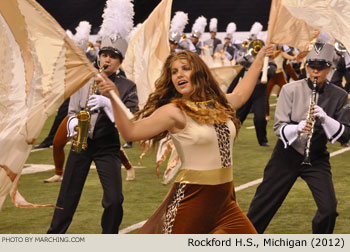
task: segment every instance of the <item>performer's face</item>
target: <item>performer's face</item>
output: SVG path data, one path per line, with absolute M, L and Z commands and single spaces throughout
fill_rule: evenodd
M 191 42 L 195 45 L 198 43 L 199 39 L 197 37 L 191 36 L 190 38 Z
M 310 66 L 307 66 L 307 70 L 309 74 L 311 81 L 314 81 L 314 78 L 317 77 L 318 79 L 318 83 L 323 84 L 325 81 L 327 76 L 331 69 L 330 67 L 322 68 L 314 68 Z
M 103 51 L 100 55 L 100 66 L 106 65 L 108 66 L 104 71 L 108 77 L 109 76 L 116 72 L 120 65 L 120 60 L 119 56 L 115 53 L 111 51 Z
M 172 63 L 171 70 L 171 76 L 172 82 L 175 88 L 185 99 L 189 99 L 194 90 L 194 88 L 192 82 L 191 83 L 192 70 L 191 66 L 188 61 L 183 59 L 184 60 L 177 60 Z
M 178 44 L 177 44 L 173 42 L 169 41 L 170 48 L 171 52 L 175 52 L 175 50 L 179 47 Z

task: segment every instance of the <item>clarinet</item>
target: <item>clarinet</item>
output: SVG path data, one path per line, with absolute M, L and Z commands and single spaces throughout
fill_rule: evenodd
M 304 151 L 304 159 L 301 165 L 305 165 L 312 166 L 310 159 L 310 152 L 311 140 L 314 130 L 315 120 L 316 122 L 315 118 L 312 113 L 311 114 L 313 108 L 316 103 L 316 92 L 317 82 L 317 78 L 315 77 L 313 82 L 312 93 L 310 100 L 309 109 L 307 117 L 307 120 L 311 121 L 311 129 L 309 133 L 307 135 L 307 140 Z

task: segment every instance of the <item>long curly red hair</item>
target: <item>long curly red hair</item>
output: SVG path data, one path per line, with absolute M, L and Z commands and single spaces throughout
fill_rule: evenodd
M 218 82 L 214 78 L 205 62 L 195 53 L 183 49 L 182 51 L 173 53 L 168 56 L 163 66 L 161 76 L 155 81 L 155 91 L 150 94 L 144 107 L 135 114 L 135 120 L 149 116 L 157 109 L 162 106 L 171 102 L 176 99 L 181 99 L 182 95 L 178 93 L 173 84 L 171 70 L 173 63 L 178 60 L 186 60 L 190 65 L 192 72 L 191 81 L 194 88 L 194 93 L 190 96 L 191 101 L 198 102 L 210 100 L 213 100 L 221 105 L 230 118 L 235 124 L 237 132 L 240 127 L 240 122 L 236 117 L 235 111 L 231 104 L 227 100 L 225 95 L 219 86 Z M 167 130 L 151 138 L 151 145 L 154 147 L 160 140 L 168 135 Z

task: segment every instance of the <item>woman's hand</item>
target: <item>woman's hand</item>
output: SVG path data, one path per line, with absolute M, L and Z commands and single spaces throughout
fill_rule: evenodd
M 263 59 L 265 56 L 268 57 L 272 56 L 274 52 L 274 45 L 272 44 L 268 44 L 270 45 L 265 46 L 262 48 L 261 49 L 258 54 L 257 53 L 256 59 Z
M 118 89 L 114 83 L 103 73 L 100 73 L 102 74 L 96 76 L 95 79 L 95 80 L 98 84 L 99 92 L 100 90 L 101 94 L 109 98 L 111 98 L 110 94 L 111 93 L 109 92 L 114 90 L 117 94 L 119 97 L 119 93 Z

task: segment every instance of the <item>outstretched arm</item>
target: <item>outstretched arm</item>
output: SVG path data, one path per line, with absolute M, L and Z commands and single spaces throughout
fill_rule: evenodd
M 264 56 L 272 56 L 273 52 L 273 45 L 269 45 L 264 47 L 263 47 L 257 55 L 254 61 L 247 72 L 242 80 L 238 84 L 232 93 L 226 95 L 228 100 L 233 106 L 236 109 L 240 108 L 248 100 L 252 93 L 259 77 L 264 63 Z
M 136 141 L 149 139 L 154 136 L 166 131 L 172 132 L 184 128 L 185 124 L 185 118 L 181 110 L 173 104 L 167 104 L 159 108 L 150 116 L 137 121 L 129 120 L 128 118 L 120 106 L 112 99 L 112 105 L 114 113 L 115 122 L 118 129 L 124 140 L 129 141 Z M 107 78 L 100 79 L 98 76 L 95 80 L 99 82 L 99 88 L 100 92 L 110 98 L 109 91 L 114 90 L 119 95 L 117 87 Z

